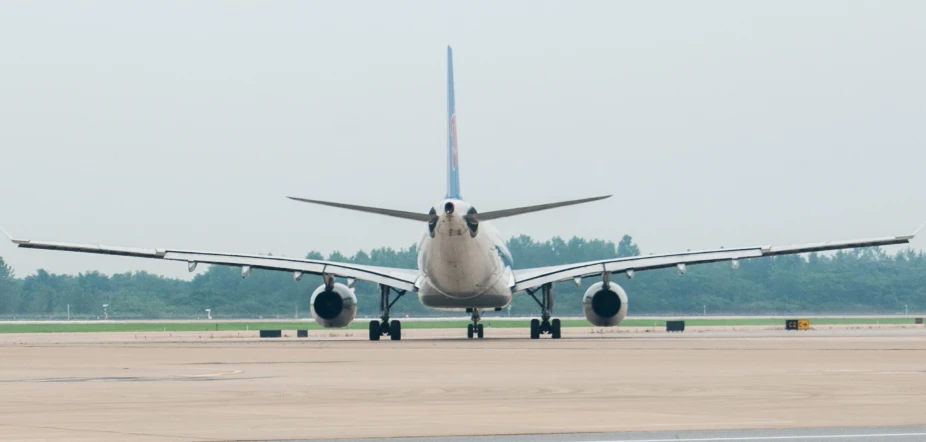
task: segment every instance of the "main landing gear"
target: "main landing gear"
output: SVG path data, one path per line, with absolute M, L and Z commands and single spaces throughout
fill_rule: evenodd
M 395 289 L 384 285 L 380 285 L 381 297 L 381 321 L 374 320 L 369 323 L 369 340 L 374 341 L 379 340 L 381 336 L 388 335 L 391 340 L 401 340 L 401 322 L 397 320 L 390 321 L 389 316 L 390 309 L 407 291 Z M 393 300 L 389 301 L 390 293 L 393 289 L 397 295 Z
M 480 314 L 478 309 L 474 308 L 467 308 L 467 312 L 472 314 L 471 315 L 472 324 L 468 324 L 467 329 L 467 337 L 470 339 L 474 338 L 474 334 L 478 339 L 482 339 L 484 335 L 484 329 L 483 324 L 478 323 L 481 318 Z
M 541 334 L 550 334 L 552 339 L 559 339 L 561 336 L 561 323 L 559 319 L 551 319 L 553 302 L 552 287 L 552 283 L 541 285 L 541 298 L 539 299 L 535 296 L 536 290 L 527 290 L 528 294 L 534 299 L 541 308 L 542 320 L 534 319 L 531 320 L 530 329 L 530 335 L 531 339 L 539 339 Z

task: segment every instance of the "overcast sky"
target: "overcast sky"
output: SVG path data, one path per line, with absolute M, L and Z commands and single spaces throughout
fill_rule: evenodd
M 926 152 L 926 3 L 881 1 L 655 2 L 433 1 L 1 2 L 0 20 L 0 224 L 20 238 L 299 256 L 311 250 L 352 252 L 381 246 L 406 247 L 416 242 L 426 227 L 413 222 L 308 205 L 284 199 L 289 195 L 424 212 L 445 194 L 446 44 L 454 47 L 462 195 L 481 211 L 613 193 L 611 200 L 498 221 L 503 235 L 527 234 L 539 239 L 572 235 L 616 241 L 630 233 L 645 253 L 881 236 L 912 232 L 926 217 L 923 175 Z M 147 271 L 186 278 L 185 264 L 18 249 L 4 242 L 0 254 L 22 277 L 42 267 L 53 273 Z

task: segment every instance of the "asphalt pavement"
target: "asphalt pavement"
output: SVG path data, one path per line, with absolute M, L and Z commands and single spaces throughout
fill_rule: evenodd
M 466 437 L 385 438 L 363 439 L 338 439 L 337 442 L 530 442 L 723 442 L 747 441 L 751 442 L 774 441 L 797 442 L 837 442 L 842 441 L 865 442 L 919 442 L 926 441 L 926 424 L 916 426 L 884 427 L 854 427 L 801 429 L 797 428 L 773 429 L 690 431 L 606 433 L 558 434 L 505 435 Z

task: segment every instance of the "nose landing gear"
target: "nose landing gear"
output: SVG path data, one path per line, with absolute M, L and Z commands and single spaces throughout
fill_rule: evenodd
M 468 308 L 466 312 L 471 313 L 472 324 L 467 324 L 467 338 L 472 339 L 475 335 L 478 339 L 482 339 L 484 335 L 484 329 L 483 324 L 478 323 L 481 318 L 480 314 L 478 309 L 474 308 Z
M 552 282 L 541 286 L 541 298 L 539 299 L 535 296 L 536 290 L 527 290 L 528 294 L 534 299 L 541 308 L 541 319 L 532 319 L 530 326 L 530 339 L 539 339 L 541 334 L 550 334 L 552 339 L 560 339 L 561 335 L 561 321 L 558 319 L 551 319 L 553 302 L 552 287 Z

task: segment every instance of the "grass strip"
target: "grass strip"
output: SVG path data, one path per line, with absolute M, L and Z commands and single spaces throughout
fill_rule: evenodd
M 102 322 L 96 323 L 0 323 L 0 333 L 51 333 L 74 332 L 183 332 L 278 330 L 321 329 L 316 323 L 303 321 L 231 322 L 213 322 L 199 321 L 162 323 L 152 322 Z M 698 326 L 716 326 L 720 327 L 743 326 L 784 326 L 785 319 L 775 318 L 760 318 L 713 319 L 706 318 L 692 319 L 684 319 L 687 327 Z M 811 325 L 837 325 L 914 324 L 913 318 L 870 317 L 860 318 L 833 318 L 811 318 Z M 469 321 L 461 319 L 442 321 L 403 321 L 402 325 L 403 329 L 457 328 L 465 329 Z M 526 328 L 530 324 L 527 320 L 486 319 L 480 322 L 487 328 Z M 621 323 L 621 327 L 649 327 L 664 328 L 666 320 L 626 319 Z M 581 318 L 562 320 L 562 327 L 589 327 L 589 323 Z M 351 324 L 347 329 L 367 330 L 369 320 L 359 319 Z

